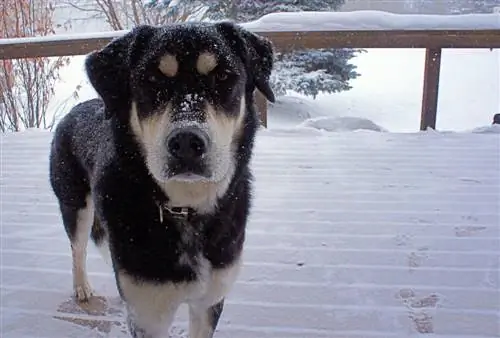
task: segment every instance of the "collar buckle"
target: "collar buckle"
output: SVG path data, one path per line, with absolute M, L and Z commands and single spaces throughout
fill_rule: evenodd
M 190 214 L 191 209 L 187 207 L 172 207 L 170 208 L 168 207 L 163 208 L 173 216 L 177 218 L 177 217 L 182 218 L 187 218 Z
M 166 212 L 176 219 L 185 221 L 189 219 L 189 217 L 193 215 L 195 211 L 191 208 L 187 207 L 169 207 L 165 205 L 158 204 L 159 211 L 160 223 L 163 223 L 164 217 L 164 212 Z

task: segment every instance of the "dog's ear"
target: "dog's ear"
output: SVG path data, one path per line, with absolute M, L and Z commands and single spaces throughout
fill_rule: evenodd
M 155 28 L 147 25 L 139 25 L 123 36 L 113 40 L 100 50 L 91 53 L 86 57 L 85 64 L 85 69 L 88 78 L 91 84 L 97 93 L 102 99 L 105 105 L 105 118 L 108 119 L 113 116 L 119 116 L 128 113 L 132 101 L 130 85 L 131 69 L 140 53 L 147 48 L 149 42 L 154 33 Z
M 229 42 L 234 51 L 241 56 L 247 68 L 247 74 L 249 77 L 250 84 L 252 91 L 255 87 L 271 102 L 275 102 L 275 96 L 270 84 L 270 76 L 273 68 L 274 56 L 272 43 L 267 39 L 261 36 L 255 34 L 229 21 L 216 23 L 218 29 Z

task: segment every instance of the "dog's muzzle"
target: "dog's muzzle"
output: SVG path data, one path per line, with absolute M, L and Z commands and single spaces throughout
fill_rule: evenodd
M 170 177 L 182 174 L 193 174 L 201 176 L 207 176 L 205 162 L 205 158 L 210 145 L 210 140 L 208 134 L 199 128 L 190 126 L 178 128 L 172 131 L 166 140 L 166 144 L 170 160 L 169 167 Z

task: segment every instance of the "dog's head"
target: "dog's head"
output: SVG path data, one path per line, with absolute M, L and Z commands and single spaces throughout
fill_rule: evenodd
M 238 142 L 244 137 L 246 123 L 255 120 L 253 105 L 253 92 L 257 87 L 270 101 L 274 102 L 274 95 L 268 82 L 273 65 L 273 53 L 271 42 L 229 22 L 218 23 L 176 24 L 163 27 L 139 26 L 123 36 L 112 41 L 104 48 L 89 55 L 86 60 L 86 69 L 89 80 L 105 104 L 106 117 L 115 119 L 128 125 L 140 144 L 150 173 L 159 183 L 178 182 L 220 182 L 228 179 L 236 168 Z

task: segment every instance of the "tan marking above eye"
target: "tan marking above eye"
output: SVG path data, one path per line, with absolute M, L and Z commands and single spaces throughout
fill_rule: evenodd
M 212 53 L 208 52 L 204 52 L 199 55 L 199 56 L 197 60 L 196 67 L 197 71 L 201 74 L 203 75 L 207 75 L 216 68 L 217 64 L 217 60 L 216 56 Z
M 169 77 L 173 77 L 177 75 L 179 65 L 177 60 L 175 56 L 171 54 L 165 54 L 160 60 L 158 67 L 161 72 L 165 75 Z

